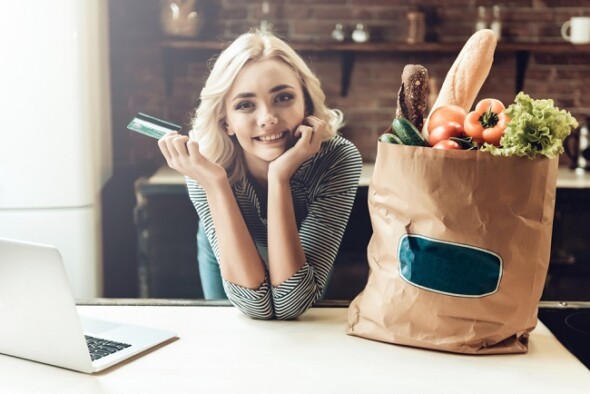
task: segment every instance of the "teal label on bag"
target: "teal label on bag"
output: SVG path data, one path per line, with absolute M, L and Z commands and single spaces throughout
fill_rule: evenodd
M 467 297 L 482 297 L 495 293 L 498 289 L 502 274 L 502 259 L 498 254 L 476 247 L 433 239 L 419 235 L 405 234 L 400 239 L 398 254 L 400 274 L 403 279 L 411 284 L 423 289 L 452 296 Z

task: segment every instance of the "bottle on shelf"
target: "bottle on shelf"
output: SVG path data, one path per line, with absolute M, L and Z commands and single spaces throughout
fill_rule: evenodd
M 269 2 L 267 1 L 263 1 L 262 4 L 262 19 L 260 23 L 260 31 L 264 33 L 269 32 L 272 30 L 272 24 L 269 20 L 270 9 Z
M 477 11 L 477 17 L 475 25 L 475 31 L 479 31 L 480 30 L 485 29 L 488 27 L 487 12 L 485 7 L 483 6 L 478 6 Z
M 501 7 L 498 5 L 494 5 L 492 8 L 492 21 L 490 27 L 490 28 L 494 33 L 498 41 L 501 39 L 502 24 L 501 17 Z
M 406 38 L 406 42 L 410 44 L 422 43 L 425 39 L 425 18 L 424 13 L 417 11 L 411 11 L 406 14 L 408 25 L 408 34 Z
M 337 23 L 334 29 L 331 34 L 332 39 L 337 42 L 343 42 L 345 39 L 345 34 L 343 26 L 341 23 Z

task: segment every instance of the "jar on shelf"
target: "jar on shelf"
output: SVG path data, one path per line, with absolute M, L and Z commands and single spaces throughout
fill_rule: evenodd
M 499 5 L 494 5 L 492 8 L 492 21 L 490 25 L 490 28 L 494 33 L 498 41 L 501 39 L 502 34 L 502 32 L 501 9 Z
M 488 26 L 488 17 L 486 9 L 484 6 L 478 6 L 477 11 L 477 17 L 475 25 L 475 31 L 480 31 L 478 30 L 486 29 Z
M 193 38 L 198 36 L 202 29 L 204 21 L 204 16 L 198 0 L 160 0 L 160 22 L 163 33 L 169 36 L 184 37 L 189 37 Z
M 364 43 L 369 41 L 370 37 L 370 33 L 362 23 L 357 23 L 355 29 L 352 33 L 352 40 L 355 42 L 360 43 Z

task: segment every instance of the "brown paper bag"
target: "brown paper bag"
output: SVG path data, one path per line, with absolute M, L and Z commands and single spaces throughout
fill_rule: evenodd
M 385 342 L 462 353 L 482 354 L 527 352 L 528 333 L 536 326 L 538 306 L 548 269 L 555 199 L 558 160 L 545 158 L 495 157 L 487 152 L 437 149 L 379 143 L 374 172 L 370 182 L 368 203 L 374 233 L 368 247 L 369 275 L 366 287 L 353 301 L 349 308 L 348 334 Z

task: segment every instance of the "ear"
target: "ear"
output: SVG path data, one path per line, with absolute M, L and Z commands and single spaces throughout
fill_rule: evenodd
M 228 124 L 226 123 L 228 122 L 224 122 L 223 125 L 225 129 L 227 134 L 230 136 L 236 135 L 235 134 L 235 132 L 231 131 Z

